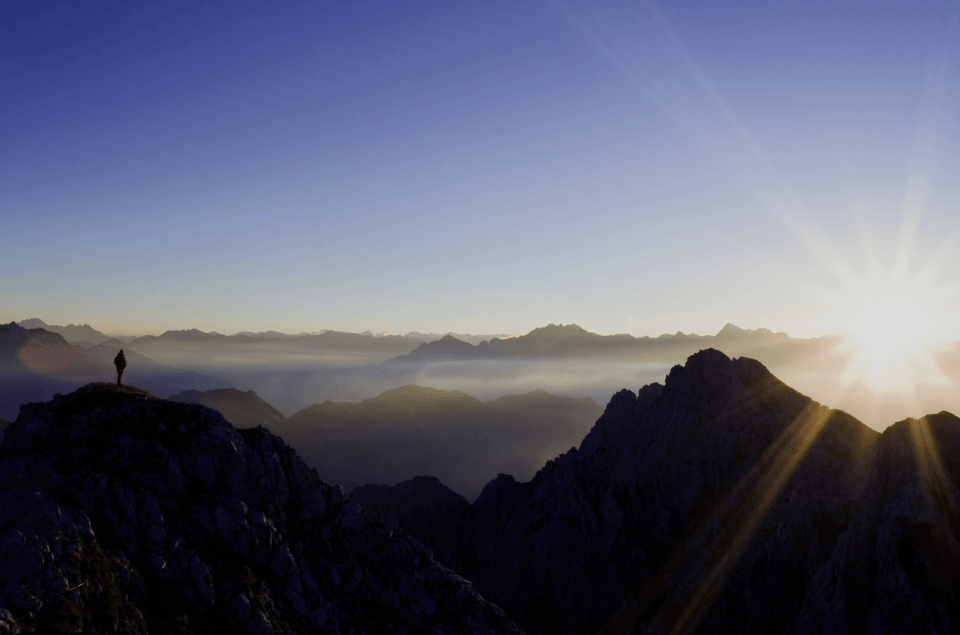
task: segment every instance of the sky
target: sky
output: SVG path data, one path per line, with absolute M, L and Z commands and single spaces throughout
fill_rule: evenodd
M 889 305 L 921 307 L 923 328 L 939 338 L 960 339 L 957 292 L 960 183 L 960 4 L 949 2 L 759 2 L 371 1 L 283 2 L 7 2 L 0 9 L 0 323 L 38 317 L 50 324 L 87 323 L 106 333 L 143 334 L 175 329 L 306 332 L 324 329 L 522 334 L 547 323 L 575 323 L 598 334 L 716 333 L 726 322 L 809 337 L 846 331 Z

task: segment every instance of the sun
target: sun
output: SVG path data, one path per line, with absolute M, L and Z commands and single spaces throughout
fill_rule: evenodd
M 877 282 L 854 289 L 847 301 L 848 331 L 851 335 L 843 347 L 852 353 L 852 362 L 846 373 L 848 381 L 859 380 L 878 390 L 908 391 L 923 376 L 938 374 L 932 356 L 937 349 L 936 336 L 941 324 L 929 288 L 915 281 L 911 284 L 904 282 Z

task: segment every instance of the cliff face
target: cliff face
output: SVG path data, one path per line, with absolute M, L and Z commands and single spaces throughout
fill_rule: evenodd
M 368 518 L 336 488 L 324 484 L 283 441 L 262 428 L 235 430 L 216 412 L 202 406 L 160 400 L 135 389 L 95 383 L 48 403 L 25 405 L 0 444 L 0 633 L 38 632 L 145 633 L 520 633 L 498 608 L 484 601 L 468 582 L 436 563 L 428 550 L 394 526 Z

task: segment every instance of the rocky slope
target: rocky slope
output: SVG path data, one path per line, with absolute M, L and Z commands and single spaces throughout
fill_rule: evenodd
M 520 633 L 501 611 L 480 597 L 470 583 L 436 563 L 427 549 L 395 527 L 369 518 L 339 490 L 323 483 L 282 440 L 262 428 L 236 430 L 213 409 L 161 400 L 131 388 L 96 383 L 49 402 L 26 405 L 5 432 L 0 449 L 0 633 L 472 633 Z

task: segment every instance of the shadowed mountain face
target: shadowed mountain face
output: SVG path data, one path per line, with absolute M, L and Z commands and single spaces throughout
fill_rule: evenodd
M 443 532 L 459 521 L 469 505 L 464 498 L 442 484 L 437 478 L 430 476 L 418 476 L 393 486 L 370 484 L 353 489 L 350 493 L 350 499 L 360 504 L 363 510 L 374 517 L 398 521 L 400 527 L 426 544 L 436 544 Z
M 18 365 L 35 372 L 42 372 L 52 370 L 70 362 L 77 357 L 78 351 L 65 340 L 61 335 L 41 329 L 25 329 L 12 322 L 5 325 L 0 325 L 0 364 L 11 365 Z
M 359 403 L 327 402 L 310 406 L 290 417 L 290 438 L 307 461 L 319 468 L 326 479 L 347 487 L 367 483 L 393 484 L 424 473 L 436 476 L 455 491 L 471 499 L 476 497 L 485 483 L 499 472 L 509 472 L 528 479 L 544 461 L 577 444 L 602 411 L 592 399 L 575 399 L 556 396 L 540 391 L 483 402 L 465 393 L 406 385 Z
M 297 633 L 521 633 L 498 608 L 484 601 L 463 579 L 435 563 L 428 551 L 401 531 L 367 517 L 337 489 L 325 484 L 278 438 L 262 428 L 236 430 L 211 408 L 156 399 L 134 388 L 96 383 L 48 403 L 29 404 L 6 430 L 0 449 L 0 633 Z

